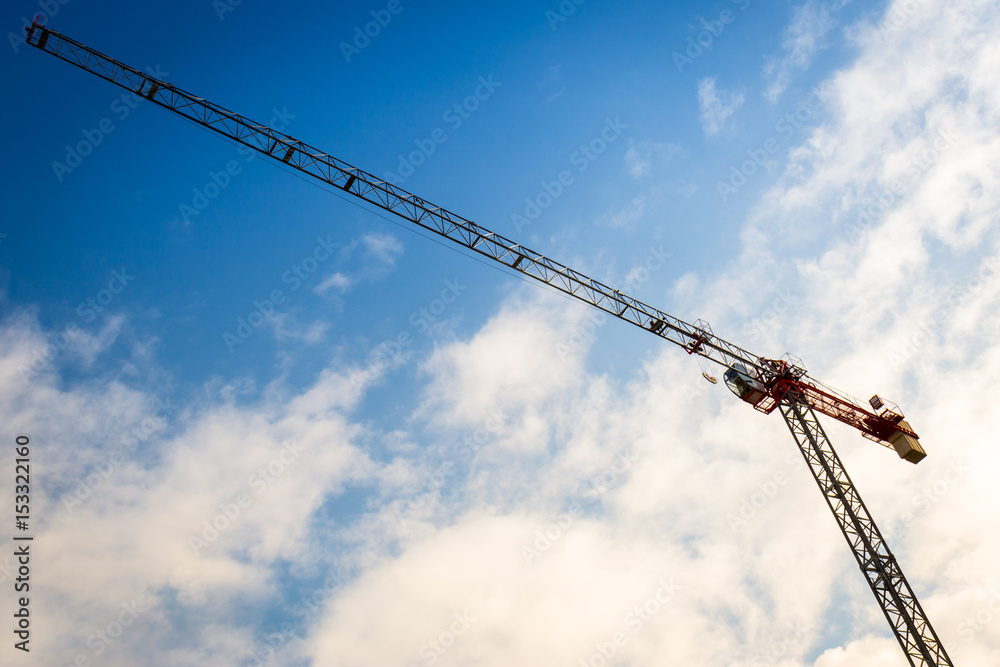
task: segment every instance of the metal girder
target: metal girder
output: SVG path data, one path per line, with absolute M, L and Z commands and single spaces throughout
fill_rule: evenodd
M 860 401 L 806 376 L 795 377 L 776 369 L 775 378 L 766 385 L 768 393 L 763 399 L 754 405 L 755 409 L 766 414 L 773 412 L 780 404 L 786 395 L 799 395 L 813 409 L 855 428 L 865 437 L 890 449 L 895 449 L 889 440 L 898 431 L 916 438 L 919 438 L 900 413 L 885 409 L 880 415 L 862 406 Z M 779 361 L 771 361 L 772 367 L 778 368 Z
M 34 24 L 28 28 L 27 43 L 79 67 L 255 151 L 353 195 L 369 203 L 601 310 L 728 368 L 738 363 L 763 375 L 769 372 L 758 356 L 715 336 L 711 332 L 683 321 L 502 236 L 444 208 L 435 205 L 371 174 L 346 163 L 290 136 L 253 121 L 117 61 L 42 25 Z
M 788 394 L 778 407 L 799 447 L 890 626 L 911 665 L 915 667 L 936 667 L 953 665 L 903 574 L 898 564 L 855 488 L 810 405 L 802 397 Z
M 248 119 L 112 59 L 37 23 L 27 28 L 27 43 L 81 68 L 253 150 L 355 196 L 382 209 L 660 337 L 730 369 L 738 363 L 764 383 L 771 383 L 788 373 L 796 379 L 805 377 L 805 369 L 760 357 L 713 335 L 707 327 L 689 324 L 489 230 L 289 136 Z M 804 394 L 786 392 L 778 405 L 911 665 L 938 666 L 952 665 L 896 562 L 849 479 Z M 862 409 L 854 399 L 831 402 L 830 412 L 844 421 Z M 838 416 L 845 401 L 857 408 L 844 416 Z

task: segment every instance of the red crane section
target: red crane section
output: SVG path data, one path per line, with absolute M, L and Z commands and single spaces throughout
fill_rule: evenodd
M 876 395 L 869 400 L 870 409 L 853 397 L 808 377 L 796 358 L 787 355 L 789 359 L 760 359 L 767 370 L 763 378 L 751 370 L 736 367 L 726 372 L 726 383 L 734 393 L 761 413 L 770 414 L 789 396 L 803 398 L 815 410 L 855 428 L 865 437 L 895 450 L 900 457 L 915 464 L 927 456 L 919 442 L 919 437 L 905 420 L 897 405 Z
M 925 456 L 917 437 L 895 405 L 873 396 L 868 410 L 863 403 L 808 377 L 800 361 L 788 355 L 778 360 L 763 358 L 715 336 L 706 322 L 698 320 L 692 325 L 415 195 L 294 138 L 250 120 L 128 66 L 35 22 L 27 30 L 27 43 L 136 94 L 205 128 L 455 243 L 467 249 L 647 331 L 726 368 L 725 383 L 737 396 L 763 413 L 780 411 L 910 664 L 922 667 L 952 666 L 951 661 L 815 415 L 817 411 L 857 428 L 864 436 L 895 449 L 899 456 L 915 464 Z M 716 379 L 703 371 L 704 376 L 714 383 Z

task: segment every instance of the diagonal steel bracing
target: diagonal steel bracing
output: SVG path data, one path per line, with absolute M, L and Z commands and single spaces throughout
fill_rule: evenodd
M 36 24 L 29 28 L 28 43 L 245 146 L 402 218 L 627 322 L 631 323 L 728 368 L 738 363 L 765 376 L 772 371 L 758 356 L 715 336 L 709 331 L 683 321 L 483 227 L 457 214 L 438 206 L 290 136 L 253 121 L 119 62 L 57 32 Z
M 246 118 L 110 58 L 78 42 L 36 23 L 27 29 L 27 43 L 83 69 L 259 153 L 306 174 L 610 314 L 730 369 L 738 364 L 774 389 L 770 397 L 777 403 L 911 665 L 943 666 L 951 663 L 898 566 L 849 479 L 802 391 L 826 398 L 814 404 L 819 410 L 881 439 L 878 428 L 880 418 L 860 406 L 855 399 L 819 390 L 820 383 L 780 385 L 790 370 L 777 371 L 777 362 L 758 356 L 713 335 L 706 327 L 689 324 L 408 192 L 294 138 Z M 792 378 L 804 381 L 804 370 L 795 367 Z
M 915 667 L 936 667 L 953 665 L 903 574 L 899 565 L 874 522 L 812 409 L 801 396 L 788 394 L 778 407 L 797 443 L 886 618 L 910 663 Z

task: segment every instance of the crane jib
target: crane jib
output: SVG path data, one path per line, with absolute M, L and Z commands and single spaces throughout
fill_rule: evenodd
M 769 387 L 780 377 L 770 361 L 713 335 L 708 328 L 687 323 L 468 220 L 277 130 L 255 122 L 108 57 L 37 23 L 26 29 L 28 43 L 139 95 L 154 103 L 264 155 L 344 191 L 483 256 L 645 330 L 728 369 L 741 367 Z M 822 400 L 811 404 L 820 412 L 858 428 L 865 435 L 887 444 L 897 431 L 888 427 L 880 417 L 866 414 L 858 401 L 837 393 L 838 401 Z M 908 425 L 902 428 L 904 435 L 917 438 Z M 769 411 L 773 409 L 779 397 L 775 396 Z M 805 374 L 804 369 L 796 368 L 800 376 Z
M 953 664 L 843 467 L 813 411 L 821 412 L 859 429 L 865 437 L 889 442 L 903 458 L 915 462 L 924 456 L 914 433 L 896 408 L 874 395 L 870 401 L 873 412 L 861 406 L 860 402 L 806 376 L 800 363 L 759 357 L 713 335 L 705 322 L 686 323 L 520 245 L 282 133 L 253 122 L 116 61 L 35 22 L 26 29 L 28 43 L 256 151 L 354 195 L 370 203 L 682 347 L 688 354 L 697 354 L 726 367 L 726 384 L 742 399 L 763 412 L 780 411 L 853 552 L 910 665 L 949 666 Z
M 252 149 L 337 187 L 424 228 L 449 239 L 617 317 L 654 333 L 666 340 L 686 348 L 698 343 L 700 338 L 694 326 L 586 276 L 452 212 L 432 204 L 396 186 L 278 131 L 251 121 L 170 84 L 118 62 L 44 26 L 33 24 L 28 30 L 28 43 L 86 70 Z M 758 356 L 720 339 L 713 339 L 696 353 L 727 368 L 736 362 L 765 373 Z
M 159 105 L 243 145 L 357 197 L 603 311 L 646 330 L 663 339 L 727 368 L 742 367 L 767 385 L 779 378 L 768 361 L 716 336 L 702 328 L 683 321 L 529 249 L 444 208 L 438 207 L 400 188 L 279 131 L 250 120 L 110 58 L 41 25 L 35 24 L 28 28 L 28 43 L 131 91 Z M 865 416 L 859 402 L 852 399 L 832 403 L 826 399 L 811 405 L 820 412 L 851 425 L 887 445 L 895 431 L 886 427 L 878 417 Z M 904 433 L 915 438 L 916 434 L 904 427 Z

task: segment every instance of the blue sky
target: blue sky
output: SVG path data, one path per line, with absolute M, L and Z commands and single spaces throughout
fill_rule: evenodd
M 20 43 L 22 20 L 48 8 L 51 28 L 212 101 L 296 137 L 688 321 L 704 317 L 722 337 L 765 356 L 796 353 L 814 376 L 863 399 L 875 391 L 900 402 L 930 455 L 916 468 L 835 423 L 829 431 L 950 653 L 965 664 L 988 664 L 1000 655 L 1000 583 L 994 574 L 1000 541 L 982 526 L 994 524 L 997 414 L 990 381 L 997 373 L 998 51 L 994 41 L 1000 15 L 988 2 L 719 2 L 707 4 L 509 3 L 494 6 L 400 1 L 343 6 L 199 1 L 135 8 L 74 1 L 18 4 L 7 13 L 4 189 L 0 246 L 0 384 L 7 436 L 32 435 L 39 608 L 31 658 L 5 647 L 22 664 L 70 664 L 81 655 L 95 664 L 445 665 L 586 664 L 611 640 L 621 665 L 890 665 L 905 663 L 785 428 L 703 381 L 695 360 L 624 323 L 598 321 L 586 308 L 475 259 L 236 147 L 75 67 Z M 143 609 L 112 644 L 93 639 L 133 600 Z M 235 343 L 243 319 L 261 324 Z M 648 620 L 629 611 L 653 599 Z

